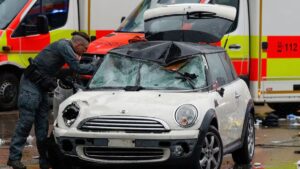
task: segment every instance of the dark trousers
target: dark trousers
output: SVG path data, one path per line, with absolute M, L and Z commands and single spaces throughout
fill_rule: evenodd
M 27 138 L 29 135 L 34 123 L 35 128 L 36 142 L 37 146 L 40 156 L 40 164 L 47 162 L 46 153 L 46 142 L 48 131 L 48 114 L 49 110 L 48 99 L 48 93 L 40 90 L 38 86 L 37 86 L 26 78 L 27 77 L 22 76 L 20 83 L 20 88 L 18 101 L 19 115 L 19 119 L 17 122 L 16 128 L 10 146 L 10 151 L 9 160 L 21 160 L 22 156 L 22 151 L 26 143 Z

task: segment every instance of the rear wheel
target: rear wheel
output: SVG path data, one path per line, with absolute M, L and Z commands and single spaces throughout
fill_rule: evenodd
M 13 74 L 8 72 L 5 72 L 0 74 L 0 109 L 3 110 L 10 110 L 15 108 L 17 104 L 18 96 L 19 80 L 17 76 Z
M 254 118 L 252 113 L 248 119 L 246 132 L 244 136 L 244 139 L 243 144 L 241 148 L 233 152 L 232 155 L 233 159 L 236 163 L 237 164 L 248 164 L 251 162 L 254 155 L 255 143 L 255 133 L 254 122 Z
M 204 140 L 202 141 L 202 145 L 198 146 L 196 149 L 193 164 L 193 168 L 196 169 L 219 169 L 221 165 L 223 158 L 223 147 L 222 143 L 221 138 L 218 131 L 214 126 L 210 126 L 209 130 L 208 131 L 205 136 Z

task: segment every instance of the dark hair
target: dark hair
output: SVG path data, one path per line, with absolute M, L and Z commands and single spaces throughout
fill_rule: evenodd
M 76 35 L 81 37 L 88 41 L 89 42 L 91 42 L 90 37 L 84 32 L 80 32 L 76 31 L 74 32 L 70 35 L 75 36 Z

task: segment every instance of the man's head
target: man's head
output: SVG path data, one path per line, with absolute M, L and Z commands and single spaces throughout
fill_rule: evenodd
M 72 37 L 71 41 L 76 54 L 78 54 L 80 56 L 84 53 L 85 53 L 87 49 L 90 42 L 90 38 L 89 37 L 86 33 L 82 32 L 74 32 L 72 33 Z

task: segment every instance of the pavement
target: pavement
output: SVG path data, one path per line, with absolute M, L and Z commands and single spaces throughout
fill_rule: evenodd
M 284 116 L 279 119 L 279 127 L 267 127 L 260 125 L 257 122 L 256 129 L 256 146 L 254 159 L 251 165 L 245 166 L 241 166 L 235 165 L 232 159 L 231 155 L 226 155 L 224 158 L 221 169 L 297 169 L 296 163 L 300 158 L 300 139 L 299 132 L 300 126 L 294 126 L 289 123 Z M 5 165 L 8 157 L 9 149 L 9 143 L 14 131 L 15 125 L 18 118 L 18 111 L 12 111 L 8 112 L 0 112 L 0 139 L 6 142 L 0 146 L 0 169 L 11 169 Z M 33 138 L 32 143 L 29 144 L 28 143 L 23 152 L 23 156 L 22 161 L 27 165 L 27 169 L 38 169 L 38 155 L 36 147 L 34 142 L 34 133 L 32 130 L 31 135 Z M 271 109 L 266 106 L 255 106 L 256 117 L 262 119 L 266 116 L 271 113 L 276 113 Z

